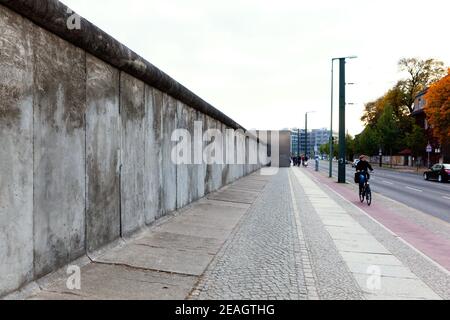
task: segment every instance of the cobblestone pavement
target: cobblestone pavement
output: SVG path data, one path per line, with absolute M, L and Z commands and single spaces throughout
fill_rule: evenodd
M 300 255 L 307 250 L 302 243 L 301 234 L 297 229 L 287 170 L 280 170 L 279 174 L 273 177 L 235 231 L 233 235 L 224 246 L 210 266 L 201 280 L 196 290 L 198 299 L 301 299 L 316 298 L 311 267 L 307 255 Z M 305 279 L 306 274 L 308 286 Z
M 277 175 L 272 177 L 259 197 L 253 204 L 201 278 L 191 295 L 192 299 L 358 299 L 431 299 L 448 298 L 448 290 L 444 289 L 449 279 L 448 274 L 442 273 L 421 258 L 412 248 L 402 247 L 402 242 L 395 237 L 386 235 L 386 231 L 360 212 L 355 214 L 349 203 L 325 189 L 313 180 L 311 176 L 303 174 L 298 168 L 281 169 Z M 384 290 L 377 292 L 368 290 L 366 279 L 370 278 L 365 267 L 379 263 L 383 273 L 381 279 Z M 420 270 L 432 270 L 433 278 Z

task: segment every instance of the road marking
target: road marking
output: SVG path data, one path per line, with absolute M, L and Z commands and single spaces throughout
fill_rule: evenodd
M 423 190 L 417 189 L 412 187 L 406 186 L 406 188 L 411 190 L 419 192 L 423 192 Z
M 394 185 L 392 184 L 394 183 L 384 180 L 382 182 L 390 185 Z

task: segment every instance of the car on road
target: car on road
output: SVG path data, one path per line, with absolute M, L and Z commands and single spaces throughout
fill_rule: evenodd
M 356 168 L 357 165 L 360 160 L 359 159 L 355 159 L 352 164 L 352 167 L 355 168 Z
M 450 180 L 450 164 L 436 164 L 431 167 L 431 169 L 425 172 L 424 172 L 423 176 L 425 180 L 436 180 L 439 182 L 446 182 Z

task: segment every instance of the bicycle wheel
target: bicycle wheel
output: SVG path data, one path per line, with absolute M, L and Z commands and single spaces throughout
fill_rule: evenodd
M 370 206 L 372 201 L 371 190 L 370 191 L 370 186 L 367 186 L 366 195 L 367 204 Z

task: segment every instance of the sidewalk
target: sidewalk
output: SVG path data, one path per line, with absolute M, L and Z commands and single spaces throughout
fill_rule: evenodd
M 443 299 L 450 299 L 450 276 L 448 271 L 432 262 L 393 234 L 348 200 L 325 185 L 320 174 L 316 175 L 311 169 L 300 168 L 280 169 L 279 175 L 273 177 L 262 195 L 245 216 L 241 225 L 225 245 L 203 277 L 197 289 L 198 299 Z M 352 198 L 358 198 L 350 185 L 341 186 L 351 193 Z M 450 236 L 450 227 L 447 223 L 445 231 Z M 446 247 L 444 237 L 440 245 Z M 377 195 L 374 201 L 381 200 Z
M 38 282 L 41 291 L 26 298 L 33 299 L 186 299 L 203 273 L 245 213 L 261 193 L 269 179 L 257 174 L 253 174 L 223 188 L 161 221 L 131 239 L 121 241 L 121 244 L 95 257 L 81 268 L 81 290 L 69 290 L 66 285 L 67 277 L 66 268 Z M 10 298 L 21 297 L 13 294 Z
M 64 270 L 38 283 L 42 290 L 26 298 L 35 299 L 292 299 L 298 300 L 317 299 L 450 299 L 450 275 L 449 270 L 450 225 L 375 194 L 371 208 L 359 204 L 353 184 L 339 185 L 321 174 L 305 168 L 283 168 L 275 176 L 262 176 L 257 173 L 242 179 L 212 194 L 142 232 L 138 237 L 124 241 L 118 246 L 99 254 L 81 268 L 81 290 L 69 290 L 66 286 L 67 276 Z
M 325 229 L 329 234 L 337 251 L 361 290 L 364 298 L 369 299 L 438 299 L 442 298 L 415 274 L 411 270 L 406 263 L 401 262 L 399 258 L 372 235 L 369 228 L 363 227 L 353 215 L 342 203 L 344 199 L 334 199 L 329 196 L 331 190 L 321 189 L 317 183 L 301 170 L 293 170 L 294 174 L 314 210 L 322 222 Z M 351 194 L 356 197 L 356 192 Z M 365 213 L 361 211 L 360 216 Z

